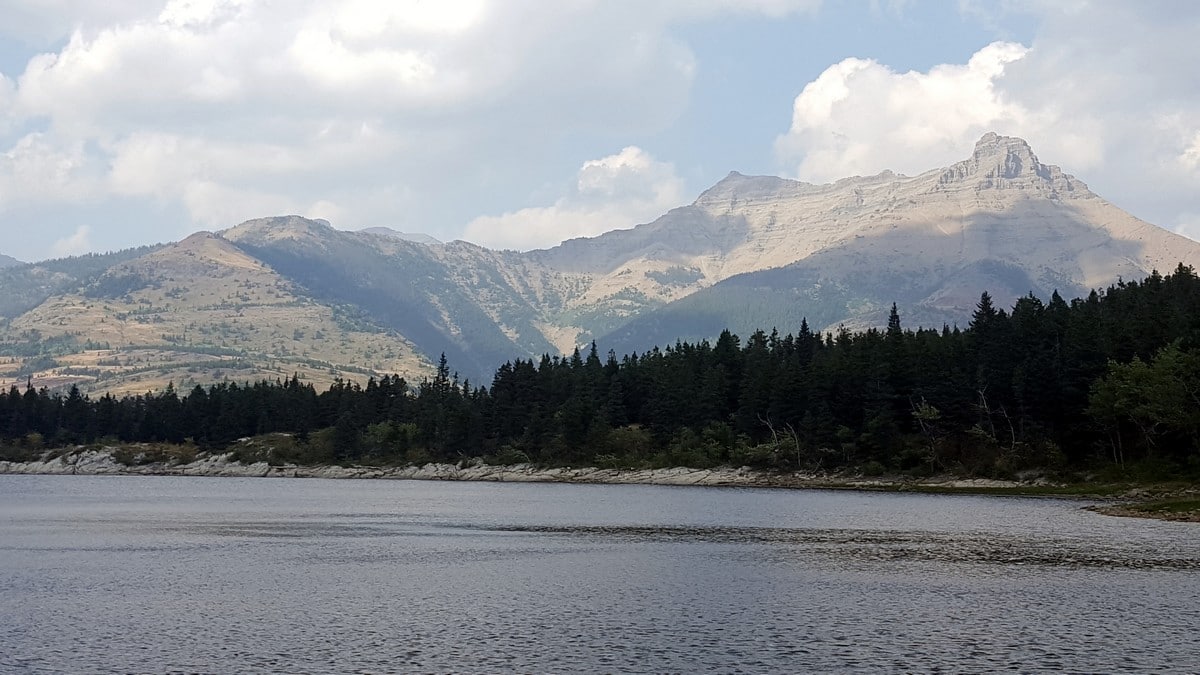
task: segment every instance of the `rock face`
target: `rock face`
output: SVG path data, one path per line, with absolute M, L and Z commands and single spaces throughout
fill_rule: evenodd
M 1094 194 L 1083 182 L 1040 160 L 1024 140 L 988 133 L 965 160 L 911 177 L 888 172 L 818 185 L 772 177 L 731 173 L 690 203 L 649 223 L 530 252 L 494 251 L 460 241 L 445 243 L 380 227 L 355 233 L 336 230 L 327 222 L 291 216 L 258 219 L 137 255 L 78 261 L 104 268 L 72 275 L 51 267 L 57 281 L 39 281 L 34 274 L 0 275 L 0 308 L 12 334 L 79 342 L 94 333 L 113 349 L 166 345 L 177 353 L 235 350 L 242 364 L 268 359 L 284 377 L 304 365 L 304 376 L 350 376 L 397 370 L 411 378 L 427 374 L 443 352 L 460 375 L 485 384 L 503 361 L 565 352 L 595 340 L 602 351 L 641 351 L 681 339 L 713 338 L 725 327 L 744 335 L 757 328 L 794 332 L 805 318 L 814 330 L 882 325 L 894 301 L 907 327 L 966 323 L 982 291 L 989 291 L 1001 308 L 1030 292 L 1045 298 L 1056 290 L 1069 298 L 1113 283 L 1200 262 L 1200 244 L 1137 219 Z M 286 320 L 295 312 L 307 312 L 300 322 Z M 71 362 L 76 371 L 96 364 Z M 98 380 L 89 391 L 106 389 Z

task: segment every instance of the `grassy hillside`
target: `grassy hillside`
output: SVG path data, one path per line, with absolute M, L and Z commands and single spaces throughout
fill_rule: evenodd
M 60 388 L 76 384 L 86 392 L 144 392 L 173 382 L 177 389 L 228 379 L 236 381 L 285 378 L 297 373 L 316 384 L 330 383 L 336 378 L 363 380 L 372 375 L 401 372 L 414 377 L 431 371 L 431 365 L 402 336 L 376 323 L 355 306 L 323 304 L 298 292 L 296 286 L 268 266 L 214 235 L 202 233 L 148 254 L 113 266 L 72 291 L 56 295 L 10 322 L 0 346 L 0 385 L 22 384 L 31 376 L 36 386 Z

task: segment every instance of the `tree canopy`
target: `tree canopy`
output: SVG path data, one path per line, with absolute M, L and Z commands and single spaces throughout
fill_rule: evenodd
M 0 394 L 0 437 L 10 447 L 99 441 L 191 443 L 218 450 L 243 437 L 280 432 L 291 434 L 305 461 L 457 461 L 486 455 L 494 460 L 615 466 L 743 464 L 784 469 L 872 468 L 905 471 L 952 471 L 1001 476 L 1029 468 L 1077 468 L 1150 459 L 1188 470 L 1200 461 L 1200 284 L 1193 269 L 1181 265 L 1172 273 L 1119 284 L 1068 303 L 1056 293 L 1046 302 L 1030 294 L 1005 312 L 985 292 L 967 328 L 905 329 L 894 306 L 886 330 L 812 332 L 804 321 L 795 333 L 756 331 L 743 339 L 725 330 L 715 341 L 679 342 L 641 354 L 601 356 L 594 342 L 586 353 L 505 362 L 486 387 L 459 380 L 443 356 L 434 377 L 413 385 L 395 375 L 362 384 L 340 381 L 321 393 L 297 380 L 197 387 L 182 396 L 172 388 L 139 396 L 87 398 L 76 389 L 64 394 L 14 387 Z

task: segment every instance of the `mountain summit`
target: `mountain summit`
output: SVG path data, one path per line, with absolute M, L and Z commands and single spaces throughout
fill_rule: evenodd
M 1031 189 L 1043 194 L 1059 197 L 1061 193 L 1078 193 L 1094 196 L 1082 182 L 1063 173 L 1059 167 L 1041 163 L 1026 141 L 1019 138 L 1002 136 L 988 132 L 977 142 L 971 158 L 957 163 L 941 172 L 938 181 L 941 186 L 963 186 L 981 190 L 992 189 Z
M 604 350 L 638 351 L 684 339 L 712 338 L 726 327 L 743 334 L 758 328 L 795 331 L 803 318 L 815 329 L 882 325 L 895 301 L 907 327 L 965 324 L 985 289 L 1002 307 L 1027 294 L 1077 296 L 1091 289 L 1200 261 L 1200 245 L 1131 216 L 1093 193 L 1083 182 L 1038 158 L 1025 140 L 988 133 L 961 162 L 909 177 L 889 171 L 819 184 L 732 172 L 688 205 L 673 209 L 652 222 L 531 252 L 493 251 L 462 241 L 447 243 L 388 230 L 340 231 L 323 222 L 294 216 L 258 219 L 144 254 L 87 259 L 77 271 L 59 262 L 11 268 L 0 274 L 10 352 L 37 352 L 27 335 L 45 344 L 84 346 L 92 332 L 108 347 L 183 355 L 218 354 L 271 378 L 298 370 L 311 378 L 360 376 L 400 369 L 408 375 L 427 373 L 442 352 L 465 377 L 489 379 L 495 366 L 508 359 L 568 352 L 593 340 Z M 87 358 L 56 356 L 53 383 L 78 382 L 102 389 L 129 385 L 116 370 L 89 370 Z M 199 380 L 230 369 L 192 365 Z M 24 366 L 17 362 L 1 385 L 20 379 Z

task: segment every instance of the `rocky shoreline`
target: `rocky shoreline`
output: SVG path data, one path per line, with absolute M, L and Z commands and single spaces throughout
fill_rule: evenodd
M 899 477 L 867 477 L 842 474 L 784 473 L 759 470 L 747 467 L 628 469 L 610 469 L 590 467 L 545 467 L 529 464 L 508 465 L 428 463 L 423 465 L 395 466 L 270 464 L 266 462 L 241 463 L 234 453 L 200 453 L 190 461 L 146 461 L 145 456 L 128 455 L 128 448 L 108 447 L 50 451 L 31 461 L 0 461 L 0 474 L 87 475 L 131 475 L 282 478 L 367 479 L 547 483 L 832 489 L 945 492 L 981 492 L 995 494 L 1085 497 L 1112 502 L 1085 507 L 1105 515 L 1196 522 L 1200 522 L 1200 511 L 1147 510 L 1145 506 L 1165 497 L 1194 499 L 1200 491 L 1192 487 L 1176 494 L 1154 494 L 1137 487 L 1120 494 L 1094 495 L 1072 495 L 1068 485 L 1055 486 L 1042 480 L 1027 482 L 945 476 L 918 480 Z
M 476 464 L 469 466 L 441 463 L 430 463 L 418 466 L 347 466 L 331 465 L 309 466 L 291 464 L 275 465 L 262 462 L 244 464 L 235 460 L 233 453 L 201 454 L 193 461 L 182 463 L 169 461 L 123 463 L 114 456 L 115 447 L 46 454 L 37 460 L 24 462 L 0 461 L 0 474 L 99 475 L 137 475 L 357 479 L 377 479 L 605 484 L 625 484 L 799 488 L 895 489 L 915 485 L 956 489 L 1020 488 L 1024 483 L 984 479 L 945 479 L 916 482 L 893 479 L 838 476 L 809 473 L 777 473 L 742 467 L 721 467 L 710 469 L 695 469 L 683 467 L 652 469 L 609 469 L 589 467 L 542 467 L 529 464 L 503 465 Z

